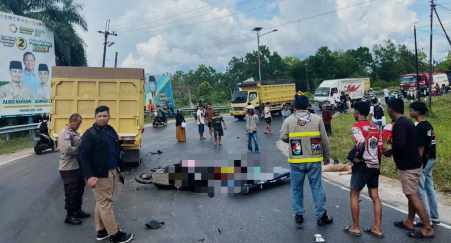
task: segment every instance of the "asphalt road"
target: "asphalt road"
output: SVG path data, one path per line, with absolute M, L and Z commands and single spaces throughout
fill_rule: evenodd
M 179 191 L 158 190 L 152 185 L 138 185 L 133 179 L 135 174 L 148 168 L 173 163 L 181 159 L 226 160 L 245 158 L 247 149 L 243 123 L 226 118 L 229 129 L 225 131 L 225 143 L 219 150 L 213 146 L 211 140 L 199 141 L 195 125 L 190 123 L 187 128 L 188 143 L 182 145 L 176 143 L 174 125 L 158 130 L 151 128 L 146 128 L 143 148 L 144 160 L 142 167 L 126 173 L 127 178 L 126 183 L 117 195 L 115 209 L 122 228 L 136 233 L 137 237 L 134 242 L 196 242 L 313 242 L 313 234 L 320 233 L 325 237 L 327 242 L 366 242 L 415 242 L 406 236 L 406 232 L 393 227 L 392 222 L 404 218 L 403 214 L 391 208 L 383 207 L 383 226 L 386 236 L 382 241 L 365 234 L 359 240 L 343 233 L 342 228 L 351 222 L 350 216 L 348 192 L 330 184 L 325 183 L 327 194 L 327 205 L 330 215 L 336 219 L 333 225 L 322 228 L 316 227 L 310 191 L 307 187 L 305 192 L 306 221 L 303 229 L 297 229 L 293 222 L 290 199 L 289 184 L 247 196 L 234 196 L 223 194 L 210 198 L 206 195 Z M 19 160 L 0 168 L 0 243 L 20 242 L 27 243 L 83 243 L 96 242 L 93 219 L 88 219 L 80 226 L 64 225 L 63 187 L 57 171 L 57 154 L 46 154 L 39 156 L 34 156 Z M 260 132 L 259 137 L 262 152 L 259 156 L 264 170 L 268 171 L 275 166 L 287 167 L 286 160 L 275 146 L 281 121 L 276 120 L 273 125 L 275 133 L 271 137 Z M 371 203 L 363 198 L 361 203 L 362 227 L 370 226 L 372 217 Z M 436 239 L 421 242 L 448 243 L 451 238 L 451 231 L 443 228 L 436 228 Z M 165 221 L 165 226 L 158 230 L 145 230 L 144 223 L 151 218 Z M 93 198 L 91 189 L 86 189 L 84 207 L 89 212 L 93 213 Z M 164 151 L 159 157 L 148 153 L 158 150 Z

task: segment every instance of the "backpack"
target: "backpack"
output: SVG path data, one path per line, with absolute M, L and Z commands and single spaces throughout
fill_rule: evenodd
M 384 111 L 383 108 L 379 105 L 375 105 L 377 106 L 374 106 L 374 118 L 379 120 L 380 118 L 381 120 L 384 115 Z
M 362 131 L 363 127 L 353 127 L 353 136 L 358 136 L 356 137 L 363 136 L 361 139 L 364 139 L 364 142 L 355 145 L 348 155 L 347 159 L 356 164 L 359 164 L 360 162 L 364 162 L 368 168 L 377 168 L 381 158 L 380 147 L 380 142 L 382 142 L 382 134 L 377 127 L 369 125 L 367 132 Z

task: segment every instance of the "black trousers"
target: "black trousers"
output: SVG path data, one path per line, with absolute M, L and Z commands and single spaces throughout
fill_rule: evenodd
M 85 186 L 85 182 L 80 169 L 76 169 L 78 170 L 60 171 L 60 174 L 64 183 L 65 201 L 65 208 L 69 216 L 81 210 L 83 195 Z
M 323 124 L 325 125 L 325 129 L 328 136 L 331 136 L 332 134 L 332 129 L 331 124 Z

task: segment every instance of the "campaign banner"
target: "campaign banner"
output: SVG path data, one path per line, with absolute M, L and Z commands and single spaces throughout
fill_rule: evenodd
M 51 90 L 51 67 L 55 66 L 54 36 L 52 31 L 47 28 L 43 22 L 33 19 L 6 13 L 0 11 L 0 117 L 7 116 L 18 116 L 48 113 L 50 108 L 49 102 Z

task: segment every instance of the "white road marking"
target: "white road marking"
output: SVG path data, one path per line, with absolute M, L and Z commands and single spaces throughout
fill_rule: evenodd
M 395 206 L 388 203 L 382 201 L 382 205 L 407 215 L 408 213 L 408 212 Z M 332 181 L 323 177 L 323 180 L 330 184 L 340 188 L 341 189 L 345 191 L 350 191 L 350 189 Z M 451 225 L 447 224 L 442 222 L 438 225 L 446 229 L 451 229 Z M 368 195 L 362 194 L 361 196 L 366 199 L 370 201 L 371 201 L 371 199 Z
M 11 163 L 21 159 L 26 158 L 33 155 L 33 153 L 31 152 L 26 154 L 25 154 L 15 157 L 14 157 L 10 159 L 5 161 L 1 161 L 0 163 L 0 167 L 4 166 Z

